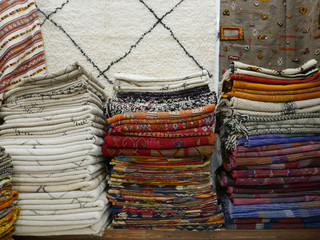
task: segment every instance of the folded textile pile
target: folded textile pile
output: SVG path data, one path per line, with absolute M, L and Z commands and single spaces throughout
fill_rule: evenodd
M 0 126 L 0 143 L 11 156 L 14 164 L 13 177 L 13 184 L 20 194 L 17 204 L 21 209 L 19 220 L 16 223 L 16 235 L 58 235 L 81 234 L 97 234 L 104 229 L 108 221 L 108 201 L 105 196 L 106 181 L 105 164 L 101 148 L 106 131 L 104 114 L 102 108 L 106 98 L 102 85 L 90 75 L 80 66 L 75 64 L 60 72 L 39 77 L 27 78 L 8 89 L 4 96 L 5 100 L 0 110 L 0 116 L 4 119 L 4 124 Z
M 281 71 L 276 71 L 235 62 L 232 69 L 224 77 L 222 84 L 222 91 L 216 111 L 218 124 L 216 129 L 221 133 L 223 166 L 219 171 L 217 176 L 221 189 L 220 199 L 223 204 L 226 222 L 226 228 L 233 229 L 304 228 L 320 228 L 320 222 L 320 166 L 319 162 L 320 152 L 320 110 L 319 106 L 320 97 L 318 89 L 320 85 L 320 75 L 316 60 L 311 60 L 297 69 L 288 69 Z
M 113 221 L 113 228 L 152 229 L 214 230 L 222 226 L 223 216 L 220 205 L 218 206 L 216 193 L 212 191 L 212 183 L 210 177 L 210 158 L 217 138 L 211 128 L 214 122 L 214 114 L 216 99 L 214 92 L 210 92 L 208 84 L 208 75 L 206 70 L 189 76 L 167 79 L 158 79 L 120 74 L 116 76 L 115 89 L 116 97 L 109 100 L 106 106 L 107 121 L 109 127 L 103 148 L 103 155 L 113 158 L 110 163 L 113 167 L 108 178 L 109 187 L 107 196 L 113 205 L 111 210 L 114 214 Z
M 11 240 L 13 232 L 15 231 L 15 227 L 13 225 L 19 216 L 20 211 L 20 207 L 14 207 L 14 202 L 18 197 L 18 193 L 12 189 L 12 172 L 13 166 L 12 161 L 10 155 L 3 149 L 5 148 L 0 148 L 0 239 Z

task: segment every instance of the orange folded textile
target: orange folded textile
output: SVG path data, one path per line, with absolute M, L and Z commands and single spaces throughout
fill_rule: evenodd
M 16 199 L 18 199 L 19 194 L 18 193 L 17 191 L 12 190 L 11 194 L 11 198 L 6 201 L 0 203 L 0 210 L 5 208 L 12 204 Z
M 0 225 L 0 239 L 6 239 L 3 237 L 5 237 L 10 234 L 12 234 L 12 233 L 15 229 L 13 226 L 14 223 L 18 218 L 20 214 L 20 208 L 15 207 L 12 211 L 3 218 L 3 220 Z
M 305 100 L 315 98 L 319 98 L 320 96 L 320 91 L 318 92 L 304 93 L 292 95 L 260 95 L 247 93 L 235 91 L 229 91 L 231 92 L 224 93 L 221 97 L 228 98 L 236 97 L 240 98 L 257 101 L 272 102 L 283 102 L 294 101 Z
M 195 116 L 199 116 L 206 113 L 215 111 L 215 106 L 216 105 L 212 104 L 210 105 L 206 105 L 206 106 L 190 110 L 186 110 L 167 112 L 132 112 L 119 114 L 107 119 L 108 124 L 122 120 L 127 119 L 168 119 L 173 120 L 186 118 Z
M 230 81 L 225 83 L 225 88 L 229 89 L 234 88 L 242 88 L 255 90 L 274 91 L 281 91 L 296 90 L 310 88 L 320 86 L 320 78 L 317 78 L 315 81 L 307 83 L 294 84 L 280 85 L 271 84 L 257 83 L 248 82 L 240 80 L 236 80 Z

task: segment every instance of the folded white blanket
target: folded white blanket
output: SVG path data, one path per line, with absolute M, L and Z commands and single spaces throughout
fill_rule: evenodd
M 239 74 L 258 77 L 264 78 L 279 79 L 287 78 L 286 79 L 288 80 L 293 79 L 291 80 L 297 79 L 304 78 L 311 75 L 316 73 L 319 71 L 316 67 L 315 69 L 310 69 L 308 72 L 304 73 L 300 73 L 293 75 L 288 75 L 284 76 L 280 75 L 275 75 L 267 74 L 259 72 L 254 71 L 250 71 L 242 69 L 237 68 L 234 70 L 234 74 Z
M 100 172 L 106 171 L 105 168 L 104 163 L 100 164 L 94 164 L 88 165 L 85 169 L 81 170 L 73 170 L 71 175 L 69 170 L 67 171 L 63 170 L 59 172 L 42 173 L 36 172 L 18 173 L 14 173 L 14 178 L 16 182 L 17 181 L 23 182 L 21 181 L 30 182 L 41 182 L 45 181 L 49 179 L 54 182 L 57 181 L 62 181 L 76 179 L 88 179 L 88 180 L 92 179 L 92 177 L 96 172 Z
M 84 127 L 80 128 L 77 126 L 72 128 L 57 129 L 53 131 L 31 132 L 26 132 L 17 130 L 7 131 L 8 133 L 2 135 L 1 137 L 16 136 L 28 136 L 29 139 L 37 139 L 41 137 L 49 137 L 54 138 L 64 136 L 69 136 L 85 134 L 92 134 L 96 136 L 103 137 L 105 137 L 107 131 L 93 127 Z
M 4 117 L 12 115 L 27 115 L 33 117 L 33 116 L 38 117 L 41 113 L 40 118 L 48 115 L 54 111 L 58 112 L 58 114 L 71 113 L 76 109 L 83 107 L 92 107 L 101 111 L 103 104 L 84 99 L 82 100 L 73 101 L 73 99 L 64 100 L 64 98 L 61 102 L 49 104 L 48 106 L 40 104 L 38 107 L 37 103 L 41 100 L 33 100 L 36 101 L 31 103 L 27 102 L 22 103 L 15 107 L 9 107 L 5 104 L 0 110 L 0 116 Z
M 56 174 L 49 175 L 49 174 L 45 177 L 40 177 L 39 178 L 37 174 L 15 174 L 13 175 L 14 181 L 14 183 L 26 183 L 24 184 L 31 183 L 35 184 L 38 183 L 44 183 L 49 181 L 52 182 L 57 182 L 73 180 L 82 180 L 87 181 L 92 180 L 92 179 L 106 171 L 104 168 L 101 168 L 92 173 L 86 173 L 78 174 L 79 171 L 72 172 L 72 174 L 66 175 L 62 177 L 52 177 Z M 95 165 L 90 165 L 87 167 L 93 166 Z M 82 171 L 85 172 L 85 171 L 86 170 Z M 99 164 L 94 164 L 97 165 Z
M 80 106 L 87 102 L 93 103 L 99 107 L 103 102 L 93 93 L 89 91 L 85 90 L 80 90 L 80 91 L 73 93 L 72 93 L 65 95 L 59 95 L 53 98 L 48 99 L 38 98 L 39 97 L 28 99 L 22 99 L 16 100 L 13 102 L 7 102 L 3 105 L 9 109 L 19 108 L 23 107 L 28 108 L 37 107 L 35 108 L 44 107 L 53 107 L 58 105 L 63 107 L 64 108 L 68 106 L 74 102 L 78 104 Z
M 84 145 L 68 146 L 70 147 L 61 148 L 48 145 L 37 148 L 37 147 L 28 147 L 23 146 L 20 148 L 13 146 L 5 146 L 6 150 L 11 156 L 13 160 L 17 159 L 13 156 L 52 156 L 50 155 L 56 156 L 70 153 L 75 155 L 72 156 L 78 156 L 80 155 L 76 153 L 78 152 L 82 152 L 86 150 L 87 152 L 83 155 L 101 156 L 102 154 L 101 146 L 99 146 L 92 144 L 91 145 L 87 144 L 82 144 Z
M 145 91 L 151 92 L 166 91 L 175 91 L 183 89 L 186 89 L 209 84 L 209 77 L 207 71 L 203 70 L 203 71 L 198 72 L 183 76 L 179 76 L 171 78 L 155 78 L 138 75 L 122 74 L 124 73 L 115 74 L 114 90 L 115 92 L 124 91 L 136 91 L 140 92 Z
M 105 192 L 102 192 L 98 198 L 94 201 L 87 202 L 74 200 L 67 203 L 63 203 L 59 202 L 58 204 L 54 204 L 51 199 L 47 205 L 46 200 L 39 204 L 26 204 L 25 200 L 17 201 L 17 204 L 22 207 L 21 211 L 23 211 L 20 215 L 32 216 L 37 215 L 59 215 L 76 213 L 80 213 L 87 212 L 91 210 L 93 212 L 102 211 L 103 208 L 110 205 Z
M 56 173 L 65 172 L 69 171 L 72 172 L 72 170 L 80 170 L 88 168 L 91 165 L 78 166 L 77 164 L 69 163 L 65 163 L 67 164 L 55 165 L 46 165 L 48 166 L 42 165 L 36 166 L 36 167 L 32 165 L 30 166 L 22 165 L 24 166 L 17 165 L 14 167 L 13 174 L 20 173 Z M 104 162 L 99 162 L 101 163 L 96 163 L 104 166 Z M 13 163 L 14 165 L 14 160 Z
M 8 143 L 8 140 L 2 141 L 0 142 L 5 143 L 2 145 L 9 145 L 9 147 L 15 147 L 25 149 L 32 149 L 30 148 L 39 149 L 46 149 L 51 147 L 49 146 L 53 146 L 55 148 L 62 147 L 60 148 L 67 147 L 73 147 L 79 145 L 96 145 L 101 146 L 101 144 L 95 144 L 93 139 L 91 140 L 89 140 L 75 141 L 62 144 L 57 144 L 49 145 L 51 144 L 45 145 L 41 145 L 38 143 L 32 144 L 28 144 L 27 145 L 28 141 L 24 141 L 23 140 L 25 139 L 19 139 L 20 144 L 15 143 L 11 144 L 5 144 Z M 100 139 L 96 141 L 99 142 L 104 140 L 100 138 L 99 138 Z M 29 141 L 30 143 L 31 142 L 33 141 Z
M 57 235 L 97 235 L 102 236 L 104 232 L 105 228 L 111 221 L 109 211 L 107 210 L 102 214 L 101 218 L 91 225 L 85 224 L 81 222 L 76 223 L 69 221 L 68 224 L 62 225 L 52 225 L 53 221 L 50 226 L 41 226 L 29 224 L 27 225 L 22 225 L 24 222 L 16 222 L 16 230 L 14 235 L 44 236 Z M 31 223 L 35 223 L 29 220 L 25 222 Z
M 79 220 L 79 224 L 93 224 L 98 220 L 100 219 L 109 206 L 109 205 L 106 204 L 103 208 L 93 212 L 81 212 L 81 208 L 80 210 L 79 208 L 77 213 L 68 214 L 56 215 L 23 215 L 19 217 L 19 220 L 29 220 L 30 222 L 25 221 L 21 221 L 16 225 L 33 225 L 35 224 L 39 226 L 46 226 L 53 225 L 57 226 L 62 225 L 78 222 Z M 33 222 L 33 224 L 30 223 Z
M 53 86 L 74 81 L 79 78 L 84 80 L 94 88 L 101 93 L 105 95 L 104 90 L 103 92 L 104 87 L 99 81 L 90 74 L 81 66 L 77 63 L 69 66 L 65 69 L 63 69 L 57 72 L 44 75 L 25 78 L 20 82 L 12 86 L 7 87 L 8 91 L 4 94 L 4 98 L 7 99 L 12 95 L 20 92 L 30 88 L 34 88 L 40 87 L 38 88 L 49 86 Z
M 82 119 L 84 120 L 69 122 L 52 125 L 44 126 L 32 126 L 33 124 L 32 123 L 26 124 L 25 128 L 23 125 L 18 127 L 14 127 L 14 125 L 13 125 L 6 127 L 7 123 L 2 127 L 0 131 L 0 135 L 13 132 L 21 132 L 33 134 L 35 132 L 59 132 L 59 130 L 64 129 L 77 129 L 81 128 L 92 127 L 100 129 L 106 129 L 106 127 L 104 124 L 104 122 L 101 124 L 93 122 L 87 119 Z M 27 125 L 32 125 L 30 126 Z
M 63 109 L 66 111 L 61 111 L 57 113 L 54 113 L 50 114 L 50 112 L 34 113 L 24 113 L 15 115 L 11 115 L 4 118 L 4 121 L 7 121 L 11 123 L 18 123 L 26 119 L 29 119 L 33 121 L 41 121 L 45 120 L 48 121 L 52 121 L 64 119 L 70 119 L 71 117 L 78 118 L 88 114 L 99 117 L 103 119 L 105 118 L 102 110 L 94 106 L 88 105 L 84 106 L 80 106 L 75 108 L 69 108 Z
M 63 192 L 79 190 L 84 191 L 88 191 L 93 190 L 98 187 L 101 183 L 101 182 L 105 181 L 106 174 L 102 174 L 95 178 L 89 181 L 81 182 L 71 183 L 67 185 L 66 184 L 62 185 L 38 185 L 32 186 L 22 185 L 24 186 L 15 185 L 15 190 L 19 192 L 36 193 L 35 195 L 42 192 L 48 192 L 52 193 L 53 192 Z
M 106 182 L 102 181 L 100 185 L 96 188 L 90 191 L 80 191 L 80 190 L 65 192 L 54 192 L 50 193 L 40 192 L 36 194 L 32 193 L 19 193 L 19 199 L 16 201 L 20 204 L 24 204 L 28 205 L 33 204 L 37 204 L 41 205 L 44 202 L 49 205 L 50 204 L 67 204 L 72 203 L 83 202 L 96 201 L 101 194 L 101 193 L 105 191 L 106 186 Z
M 66 146 L 71 145 L 77 145 L 78 142 L 89 144 L 93 144 L 101 146 L 104 142 L 104 139 L 96 136 L 92 134 L 81 134 L 79 135 L 74 135 L 55 138 L 48 138 L 45 136 L 40 136 L 37 138 L 30 138 L 27 136 L 11 136 L 5 137 L 1 136 L 0 141 L 0 146 L 6 146 L 10 145 L 14 146 L 18 145 L 22 146 L 27 145 L 31 146 L 52 145 L 58 146 L 66 144 Z
M 88 166 L 92 164 L 94 164 L 105 161 L 105 160 L 101 155 L 100 157 L 92 156 L 86 155 L 88 156 L 82 156 L 75 158 L 70 158 L 61 160 L 49 161 L 40 161 L 42 160 L 34 161 L 29 161 L 21 160 L 23 161 L 14 160 L 14 165 L 17 166 L 36 166 L 34 167 L 43 166 L 55 166 L 59 165 L 72 164 L 76 167 L 81 167 Z M 68 166 L 70 165 L 65 165 Z
M 99 117 L 96 115 L 91 114 L 87 113 L 87 114 L 84 113 L 83 115 L 78 117 L 76 116 L 72 117 L 53 120 L 52 119 L 51 117 L 47 118 L 40 119 L 38 118 L 25 118 L 19 117 L 17 121 L 8 120 L 2 125 L 0 127 L 1 130 L 13 128 L 32 128 L 46 126 L 59 125 L 65 123 L 94 122 L 105 126 L 106 122 L 103 117 Z
M 93 180 L 103 174 L 105 175 L 105 173 L 104 169 L 101 169 L 91 174 L 88 177 L 84 178 L 79 178 L 81 177 L 65 180 L 60 180 L 56 178 L 53 179 L 49 177 L 50 178 L 35 179 L 38 181 L 31 181 L 35 178 L 32 178 L 22 179 L 26 181 L 22 181 L 18 179 L 17 180 L 13 174 L 13 181 L 14 186 L 21 186 L 19 187 L 28 186 L 40 186 L 38 185 L 53 186 L 64 185 L 77 183 L 84 182 L 88 182 Z

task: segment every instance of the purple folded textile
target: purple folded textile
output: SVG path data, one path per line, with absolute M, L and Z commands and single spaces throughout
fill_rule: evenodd
M 238 218 L 283 218 L 306 217 L 311 217 L 320 216 L 320 202 L 318 201 L 311 202 L 287 203 L 263 204 L 249 205 L 245 205 L 235 206 L 230 200 L 227 195 L 221 194 L 219 197 L 223 205 L 223 210 L 225 214 L 229 216 L 229 218 L 233 219 Z
M 243 145 L 247 147 L 261 146 L 264 145 L 279 144 L 308 141 L 320 141 L 320 135 L 316 134 L 269 134 L 267 135 L 257 135 L 249 136 L 248 138 L 244 138 L 240 139 L 237 141 L 237 145 Z

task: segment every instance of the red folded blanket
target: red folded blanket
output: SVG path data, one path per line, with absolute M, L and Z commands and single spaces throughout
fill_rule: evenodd
M 142 136 L 142 137 L 119 136 L 111 135 L 107 135 L 104 140 L 107 147 L 118 148 L 136 148 L 143 149 L 147 148 L 148 149 L 169 149 L 184 148 L 196 146 L 207 145 L 215 145 L 216 141 L 216 137 L 215 133 L 211 132 L 209 136 L 184 137 L 180 138 L 168 138 L 146 137 Z
M 179 157 L 196 156 L 209 157 L 212 155 L 213 151 L 213 145 L 205 145 L 186 148 L 168 149 L 149 149 L 127 148 L 110 148 L 105 143 L 102 147 L 103 155 L 107 157 L 118 156 L 116 155 L 138 156 L 152 156 L 175 157 Z

